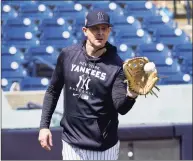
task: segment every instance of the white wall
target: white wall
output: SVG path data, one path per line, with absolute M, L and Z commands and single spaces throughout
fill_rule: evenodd
M 139 97 L 136 102 L 136 103 L 130 111 L 125 115 L 120 115 L 119 119 L 121 125 L 132 124 L 152 124 L 157 123 L 155 124 L 162 123 L 187 123 L 192 122 L 192 85 L 172 85 L 168 86 L 159 86 L 160 90 L 160 92 L 155 92 L 157 93 L 159 97 L 158 98 L 154 96 L 150 95 L 149 94 L 146 98 L 143 96 L 139 96 Z

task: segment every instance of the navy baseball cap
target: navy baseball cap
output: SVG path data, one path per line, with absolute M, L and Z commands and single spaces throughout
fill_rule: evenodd
M 112 24 L 110 24 L 110 19 L 109 15 L 105 12 L 101 10 L 92 10 L 94 11 L 90 11 L 87 15 L 85 21 L 85 27 L 91 27 L 95 25 L 102 24 L 106 24 L 110 26 L 112 26 Z

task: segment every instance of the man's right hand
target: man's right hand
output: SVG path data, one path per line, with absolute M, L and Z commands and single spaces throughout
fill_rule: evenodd
M 42 147 L 43 148 L 50 151 L 51 150 L 51 146 L 53 146 L 52 139 L 52 135 L 50 129 L 45 129 L 47 128 L 43 129 L 40 130 L 38 139 L 40 143 L 40 144 Z

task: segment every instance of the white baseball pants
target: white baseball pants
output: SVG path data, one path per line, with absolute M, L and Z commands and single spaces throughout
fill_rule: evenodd
M 63 160 L 118 160 L 120 144 L 120 141 L 119 141 L 112 147 L 104 151 L 96 151 L 81 149 L 73 146 L 62 140 L 63 146 L 62 152 Z

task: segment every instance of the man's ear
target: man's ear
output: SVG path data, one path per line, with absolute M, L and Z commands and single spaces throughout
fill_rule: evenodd
M 87 31 L 86 33 L 87 29 L 86 27 L 82 27 L 82 30 L 85 36 L 87 36 Z

